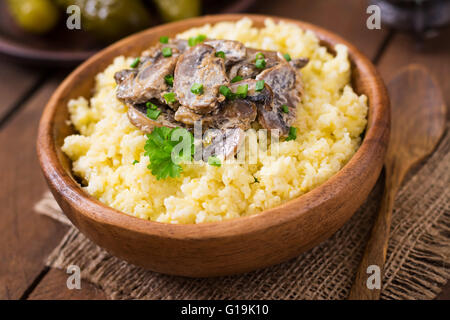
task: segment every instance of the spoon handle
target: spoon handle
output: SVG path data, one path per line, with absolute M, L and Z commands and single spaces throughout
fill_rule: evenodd
M 390 174 L 386 174 L 386 181 L 380 207 L 368 242 L 349 295 L 348 299 L 353 300 L 378 300 L 380 296 L 381 279 L 383 279 L 384 267 L 388 244 L 393 206 L 397 189 L 397 184 Z M 368 266 L 376 266 L 371 268 Z

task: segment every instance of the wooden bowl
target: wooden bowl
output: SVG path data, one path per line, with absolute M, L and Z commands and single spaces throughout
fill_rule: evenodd
M 326 239 L 339 229 L 363 203 L 376 182 L 382 167 L 388 141 L 390 121 L 388 96 L 384 85 L 373 65 L 352 45 L 335 34 L 310 24 L 298 21 L 268 16 L 231 14 L 225 15 L 206 16 L 155 27 L 129 37 L 103 50 L 78 67 L 59 87 L 48 102 L 41 119 L 37 141 L 37 148 L 41 166 L 51 191 L 64 212 L 77 228 L 94 242 L 114 255 L 134 264 L 162 273 L 194 277 L 218 276 L 245 272 L 279 263 L 296 256 Z M 347 45 L 353 66 L 352 75 L 353 85 L 357 93 L 367 95 L 369 103 L 368 126 L 361 146 L 344 168 L 320 186 L 305 194 L 282 205 L 251 216 L 221 222 L 185 225 L 166 224 L 144 220 L 130 216 L 103 204 L 82 190 L 71 173 L 71 163 L 61 150 L 64 138 L 74 131 L 65 121 L 70 117 L 66 106 L 69 100 L 81 96 L 90 97 L 94 83 L 94 76 L 105 69 L 118 55 L 136 55 L 158 40 L 161 35 L 172 36 L 189 28 L 222 21 L 235 21 L 247 16 L 258 26 L 262 26 L 266 18 L 291 22 L 306 30 L 312 30 L 328 47 L 340 43 Z

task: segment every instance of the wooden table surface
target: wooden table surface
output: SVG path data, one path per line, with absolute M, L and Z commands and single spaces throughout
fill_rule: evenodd
M 68 290 L 66 286 L 67 275 L 62 271 L 45 267 L 43 261 L 64 236 L 67 227 L 49 218 L 35 214 L 33 207 L 47 189 L 39 167 L 35 150 L 35 141 L 39 118 L 44 107 L 51 94 L 70 70 L 56 70 L 33 68 L 12 63 L 0 58 L 0 162 L 1 166 L 0 177 L 0 299 L 104 299 L 105 295 L 101 290 L 88 283 L 82 282 L 82 290 Z M 450 105 L 450 29 L 444 30 L 438 37 L 428 41 L 424 49 L 416 51 L 416 43 L 411 36 L 390 30 L 384 26 L 379 30 L 370 30 L 366 28 L 366 1 L 360 0 L 278 0 L 274 1 L 261 1 L 251 12 L 287 17 L 307 21 L 324 27 L 339 34 L 354 44 L 376 64 L 386 82 L 402 67 L 411 63 L 420 63 L 428 68 L 441 85 L 447 105 Z M 449 282 L 437 299 L 450 299 L 450 285 Z

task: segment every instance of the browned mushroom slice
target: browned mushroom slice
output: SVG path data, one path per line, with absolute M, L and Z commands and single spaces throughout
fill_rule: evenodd
M 172 128 L 179 127 L 183 127 L 183 124 L 174 120 L 173 115 L 173 111 L 169 108 L 162 106 L 158 106 L 161 112 L 156 120 L 147 117 L 146 112 L 147 108 L 143 105 L 137 105 L 135 106 L 129 106 L 128 112 L 127 114 L 130 122 L 136 127 L 142 131 L 147 133 L 151 133 L 155 127 L 168 127 Z
M 216 131 L 215 136 L 212 141 L 208 146 L 203 148 L 203 160 L 208 161 L 209 157 L 212 156 L 224 157 L 225 159 L 229 159 L 233 157 L 237 152 L 239 148 L 243 143 L 245 138 L 245 134 L 243 130 L 239 128 L 233 128 L 231 129 L 227 129 L 220 131 Z
M 230 67 L 228 73 L 230 80 L 238 76 L 244 78 L 242 79 L 255 78 L 263 69 L 256 68 L 256 58 L 258 53 L 263 53 L 266 65 L 264 69 L 270 68 L 279 63 L 284 62 L 284 58 L 279 53 L 274 51 L 260 50 L 255 49 L 251 48 L 246 48 L 246 53 L 245 58 L 237 62 Z
M 223 59 L 216 57 L 214 48 L 208 45 L 200 44 L 189 49 L 181 55 L 175 69 L 174 80 L 174 91 L 180 104 L 191 109 L 196 113 L 205 114 L 210 112 L 217 108 L 219 102 L 223 101 L 224 97 L 219 94 L 219 87 L 228 81 L 225 72 L 225 68 Z M 191 92 L 191 88 L 195 84 L 203 85 L 203 92 L 200 94 L 195 94 Z
M 183 123 L 189 126 L 194 126 L 195 121 L 201 121 L 201 123 L 204 129 L 211 127 L 211 126 L 213 122 L 214 118 L 212 114 L 207 114 L 203 115 L 195 112 L 191 109 L 183 106 L 180 106 L 175 113 L 174 118 L 175 120 Z
M 300 69 L 304 67 L 309 63 L 309 59 L 307 58 L 299 58 L 295 59 L 292 59 L 290 62 L 291 65 L 295 68 Z
M 280 129 L 281 136 L 285 136 L 289 133 L 289 128 L 295 120 L 297 106 L 300 102 L 301 97 L 303 90 L 300 74 L 289 63 L 281 63 L 271 68 L 265 70 L 257 76 L 256 80 L 264 80 L 267 85 L 269 85 L 273 93 L 273 106 L 272 110 L 260 109 L 260 122 L 264 127 L 272 129 Z
M 242 42 L 230 40 L 208 40 L 203 43 L 211 46 L 218 52 L 222 51 L 225 55 L 225 64 L 228 65 L 244 59 L 245 59 L 246 55 L 246 49 Z
M 123 70 L 118 72 L 115 77 L 117 83 L 119 84 L 117 88 L 117 96 L 119 100 L 129 104 L 136 104 L 143 103 L 151 99 L 156 98 L 163 102 L 161 94 L 170 89 L 164 77 L 169 74 L 173 74 L 178 58 L 178 56 L 172 56 L 167 58 L 162 56 L 154 61 L 152 59 L 148 59 L 141 63 L 137 71 L 133 70 Z
M 251 127 L 251 123 L 255 120 L 257 115 L 257 111 L 256 107 L 254 103 L 250 101 L 242 99 L 237 99 L 230 101 L 225 101 L 221 107 L 217 110 L 217 114 L 213 116 L 214 120 L 213 125 L 216 128 L 226 129 L 233 128 L 239 128 L 242 130 L 246 130 Z

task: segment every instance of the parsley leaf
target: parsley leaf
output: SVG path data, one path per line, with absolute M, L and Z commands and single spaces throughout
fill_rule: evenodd
M 150 163 L 148 166 L 152 173 L 158 180 L 170 177 L 175 178 L 180 176 L 180 174 L 183 170 L 180 164 L 182 161 L 191 160 L 194 153 L 194 140 L 192 134 L 184 128 L 178 128 L 158 127 L 153 130 L 151 134 L 147 134 L 147 140 L 144 148 L 145 152 L 144 154 L 149 157 Z M 183 153 L 183 149 L 172 157 L 175 147 L 180 143 L 186 143 L 189 150 L 186 155 Z

